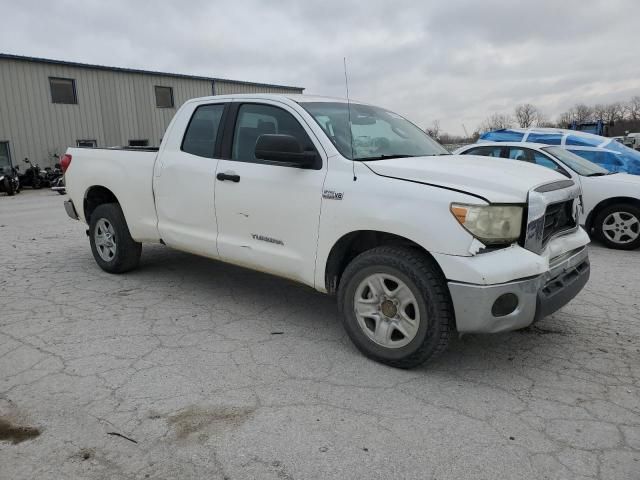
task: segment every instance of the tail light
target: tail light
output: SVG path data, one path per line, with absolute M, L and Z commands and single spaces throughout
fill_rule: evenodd
M 69 154 L 64 154 L 59 163 L 60 163 L 60 167 L 63 173 L 67 173 L 66 172 L 70 165 L 72 160 L 72 156 Z

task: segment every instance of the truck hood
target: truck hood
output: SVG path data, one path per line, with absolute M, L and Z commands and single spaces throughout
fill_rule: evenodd
M 492 203 L 526 203 L 528 191 L 539 185 L 568 179 L 562 175 L 543 167 L 514 160 L 472 155 L 443 155 L 379 160 L 366 162 L 367 166 L 376 174 L 401 180 L 414 181 L 462 191 L 485 198 Z

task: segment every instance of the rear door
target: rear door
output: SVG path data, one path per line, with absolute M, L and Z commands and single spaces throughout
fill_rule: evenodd
M 196 104 L 180 118 L 175 119 L 168 136 L 163 143 L 155 169 L 154 189 L 159 231 L 162 239 L 166 244 L 175 248 L 213 257 L 217 256 L 216 242 L 217 232 L 214 199 L 216 169 L 219 162 L 223 120 L 228 103 L 211 103 Z M 170 132 L 181 132 L 174 135 Z
M 303 119 L 295 110 L 280 102 L 261 100 L 260 103 L 236 102 L 225 139 L 227 159 L 218 161 L 215 200 L 218 225 L 218 252 L 223 260 L 294 279 L 313 285 L 323 182 L 327 169 L 324 153 L 317 139 Z M 322 161 L 313 169 L 304 169 L 276 164 L 256 159 L 254 152 L 257 139 L 261 134 L 288 134 L 296 137 L 306 150 L 316 150 Z

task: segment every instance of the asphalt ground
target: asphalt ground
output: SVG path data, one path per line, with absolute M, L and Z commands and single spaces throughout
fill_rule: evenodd
M 513 479 L 640 479 L 640 251 L 622 252 L 591 244 L 592 277 L 584 291 L 566 307 L 527 330 L 489 336 L 469 335 L 456 340 L 446 354 L 420 368 L 406 372 L 368 361 L 352 345 L 344 333 L 333 299 L 287 281 L 157 246 L 144 246 L 140 269 L 118 277 L 101 271 L 92 258 L 84 225 L 66 218 L 58 193 L 26 190 L 14 197 L 0 196 L 0 479 L 56 478 L 371 479 Z

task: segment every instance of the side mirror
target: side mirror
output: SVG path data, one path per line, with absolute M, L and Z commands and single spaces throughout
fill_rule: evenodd
M 256 143 L 255 152 L 256 158 L 280 163 L 301 168 L 312 168 L 315 164 L 317 156 L 316 152 L 304 151 L 301 144 L 294 136 L 283 134 L 264 134 L 259 136 Z
M 17 171 L 21 170 L 19 169 L 21 168 L 17 165 L 13 168 Z

